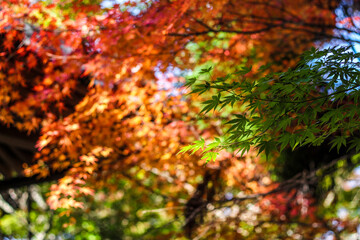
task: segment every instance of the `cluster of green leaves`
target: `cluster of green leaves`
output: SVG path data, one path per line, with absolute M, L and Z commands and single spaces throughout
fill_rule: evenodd
M 141 181 L 145 187 L 152 186 L 156 179 L 156 175 L 148 176 L 144 175 L 139 169 L 135 167 L 128 171 L 134 175 L 135 182 L 124 178 L 118 179 L 114 177 L 112 180 L 116 185 L 116 190 L 104 188 L 97 192 L 94 198 L 84 197 L 85 209 L 76 209 L 70 216 L 64 215 L 60 208 L 54 212 L 47 209 L 42 209 L 33 201 L 30 213 L 22 209 L 17 209 L 15 213 L 11 214 L 4 214 L 0 209 L 0 239 L 26 239 L 29 228 L 35 234 L 34 239 L 62 239 L 74 240 L 87 239 L 91 240 L 110 239 L 154 239 L 157 237 L 163 237 L 167 239 L 167 236 L 181 232 L 181 221 L 177 218 L 174 219 L 172 214 L 168 214 L 166 207 L 168 200 L 160 193 L 148 191 L 138 191 L 143 188 L 136 181 Z M 50 184 L 46 183 L 41 186 L 41 194 L 45 196 L 49 191 Z M 30 219 L 30 226 L 27 224 Z
M 325 175 L 319 183 L 320 183 L 321 188 L 318 189 L 319 193 L 317 194 L 324 194 L 322 204 L 319 204 L 319 209 L 318 213 L 323 216 L 323 219 L 330 220 L 335 219 L 339 219 L 346 222 L 350 226 L 352 221 L 356 227 L 360 210 L 358 202 L 360 197 L 359 184 L 358 180 L 360 168 L 359 167 L 353 168 L 354 166 L 358 166 L 360 162 L 360 154 L 356 154 L 350 158 L 352 159 L 345 159 L 339 160 L 335 166 L 332 166 L 337 170 L 332 173 Z M 349 232 L 349 228 L 345 228 L 340 235 L 345 239 L 351 239 L 351 235 L 357 235 L 353 233 Z
M 244 111 L 233 115 L 232 119 L 224 124 L 228 126 L 226 134 L 207 146 L 203 140 L 183 148 L 182 152 L 202 149 L 209 159 L 214 160 L 216 156 L 208 154 L 212 151 L 227 148 L 236 149 L 243 154 L 252 147 L 258 149 L 259 153 L 264 151 L 267 155 L 274 151 L 280 151 L 289 146 L 293 149 L 299 146 L 308 145 L 320 145 L 328 137 L 332 148 L 336 147 L 338 151 L 342 146 L 358 151 L 360 148 L 359 123 L 360 109 L 358 105 L 360 96 L 360 73 L 359 64 L 360 54 L 351 52 L 347 47 L 339 47 L 320 50 L 313 48 L 303 54 L 297 66 L 285 72 L 265 74 L 269 66 L 263 66 L 258 70 L 258 74 L 263 73 L 261 78 L 255 81 L 247 77 L 252 69 L 246 67 L 241 70 L 212 80 L 210 73 L 212 68 L 203 69 L 198 76 L 188 79 L 187 86 L 192 88 L 191 94 L 214 93 L 202 103 L 203 107 L 201 112 L 205 114 L 213 110 L 221 111 L 225 106 L 241 106 Z
M 221 142 L 220 138 L 215 138 L 215 141 L 207 145 L 206 144 L 205 140 L 202 138 L 201 139 L 196 141 L 192 144 L 184 147 L 179 151 L 179 153 L 183 153 L 189 151 L 191 151 L 191 155 L 195 153 L 197 151 L 201 149 L 203 152 L 204 153 L 201 159 L 201 160 L 205 159 L 207 163 L 208 162 L 212 160 L 215 160 L 219 153 L 213 150 L 220 147 L 221 146 Z

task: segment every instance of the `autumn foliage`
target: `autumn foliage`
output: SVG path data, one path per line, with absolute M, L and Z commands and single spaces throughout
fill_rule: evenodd
M 103 187 L 113 188 L 113 179 L 131 175 L 130 169 L 136 165 L 148 174 L 158 173 L 158 181 L 153 185 L 171 198 L 171 205 L 182 205 L 181 196 L 197 197 L 200 202 L 186 207 L 205 211 L 209 203 L 219 207 L 230 205 L 243 207 L 242 202 L 260 201 L 251 214 L 260 216 L 252 221 L 261 226 L 261 221 L 279 221 L 283 223 L 290 219 L 298 218 L 304 221 L 316 221 L 312 197 L 287 188 L 285 192 L 275 191 L 279 184 L 273 184 L 261 157 L 251 152 L 244 156 L 222 152 L 217 162 L 207 164 L 196 154 L 177 154 L 182 147 L 201 137 L 206 139 L 222 133 L 221 123 L 211 119 L 204 120 L 208 126 L 204 131 L 195 125 L 200 108 L 181 95 L 186 91 L 182 87 L 175 89 L 174 85 L 185 82 L 182 76 L 168 74 L 175 69 L 186 71 L 209 61 L 215 63 L 214 75 L 223 74 L 228 68 L 243 65 L 252 65 L 256 70 L 260 65 L 271 62 L 274 70 L 281 70 L 296 64 L 296 57 L 309 47 L 331 39 L 341 39 L 342 35 L 336 35 L 336 17 L 334 12 L 339 3 L 333 0 L 271 0 L 247 1 L 221 0 L 131 1 L 107 8 L 94 0 L 87 4 L 76 1 L 54 1 L 50 4 L 24 0 L 5 0 L 0 3 L 0 84 L 1 122 L 27 132 L 42 130 L 36 146 L 38 150 L 34 158 L 34 163 L 25 169 L 25 174 L 46 177 L 54 171 L 63 171 L 66 175 L 52 186 L 48 201 L 52 208 L 83 207 L 79 197 L 93 194 L 96 189 Z M 238 214 L 229 217 L 231 224 L 220 218 L 223 234 L 229 234 L 225 229 L 235 229 L 242 209 Z M 210 186 L 202 190 L 198 186 L 198 177 L 211 173 L 214 177 L 203 183 Z M 226 199 L 224 194 L 231 188 L 236 188 L 239 193 L 237 197 Z M 194 226 L 200 226 L 194 216 L 188 215 L 187 226 L 191 223 L 189 237 Z M 324 228 L 324 224 L 319 224 L 317 229 L 310 225 L 304 228 L 311 232 Z M 244 232 L 233 232 L 235 236 Z

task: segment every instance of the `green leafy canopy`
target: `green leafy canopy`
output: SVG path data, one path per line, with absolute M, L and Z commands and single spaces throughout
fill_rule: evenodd
M 201 112 L 208 115 L 211 110 L 221 111 L 225 106 L 243 106 L 244 111 L 234 114 L 231 120 L 226 123 L 227 130 L 220 142 L 219 138 L 207 145 L 203 139 L 183 148 L 181 152 L 202 150 L 205 158 L 209 160 L 215 160 L 216 155 L 214 151 L 228 148 L 237 150 L 243 154 L 254 147 L 259 153 L 263 152 L 267 155 L 274 151 L 281 151 L 288 146 L 294 149 L 299 146 L 308 145 L 321 145 L 326 138 L 330 138 L 331 148 L 337 148 L 338 152 L 342 146 L 346 146 L 348 151 L 352 149 L 359 151 L 360 147 L 359 124 L 360 109 L 358 105 L 360 94 L 360 75 L 359 64 L 360 54 L 351 52 L 347 47 L 339 47 L 320 50 L 313 48 L 302 55 L 301 59 L 296 67 L 285 72 L 267 74 L 256 81 L 247 78 L 246 74 L 250 72 L 252 68 L 245 68 L 241 70 L 213 80 L 209 76 L 212 68 L 203 69 L 197 77 L 189 78 L 186 85 L 192 89 L 191 94 L 213 93 L 210 98 L 204 100 Z M 261 75 L 269 66 L 263 66 L 258 70 Z

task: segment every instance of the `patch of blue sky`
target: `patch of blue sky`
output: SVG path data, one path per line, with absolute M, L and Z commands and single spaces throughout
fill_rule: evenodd
M 185 81 L 184 78 L 185 77 L 189 75 L 191 71 L 189 70 L 182 70 L 179 68 L 171 66 L 169 66 L 166 70 L 165 72 L 161 72 L 159 67 L 155 69 L 155 76 L 157 80 L 157 84 L 159 88 L 159 90 L 164 90 L 168 91 L 168 96 L 172 96 L 183 95 L 187 92 L 186 91 L 183 87 Z
M 126 10 L 135 16 L 138 15 L 144 10 L 148 7 L 148 3 L 152 2 L 151 1 L 147 1 L 147 3 L 145 3 L 143 1 L 139 0 L 103 0 L 101 4 L 101 7 L 104 8 L 113 8 L 113 6 L 117 4 L 120 5 L 120 9 L 121 7 L 121 5 L 126 4 L 124 3 L 129 2 L 136 3 L 136 6 L 131 7 L 127 7 Z M 122 9 L 125 10 L 125 9 L 126 8 Z
M 336 20 L 336 27 L 339 28 L 334 30 L 334 36 L 345 40 L 335 39 L 318 47 L 323 49 L 335 46 L 350 46 L 354 52 L 360 52 L 360 21 L 355 20 L 356 17 L 360 17 L 360 11 L 351 8 L 350 6 L 353 6 L 353 1 L 359 1 L 357 0 L 342 0 L 339 7 L 335 10 Z M 350 16 L 352 19 L 351 23 L 355 26 L 351 27 L 343 20 L 349 18 Z M 348 12 L 346 14 L 345 11 L 344 6 L 346 6 Z M 339 29 L 348 29 L 351 31 L 343 30 Z

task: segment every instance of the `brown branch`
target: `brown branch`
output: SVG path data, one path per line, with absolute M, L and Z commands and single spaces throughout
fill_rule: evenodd
M 318 177 L 316 174 L 318 171 L 322 171 L 327 170 L 332 167 L 340 160 L 351 157 L 355 155 L 355 153 L 351 153 L 346 155 L 345 155 L 335 159 L 328 163 L 318 168 L 308 172 L 303 172 L 299 173 L 293 177 L 285 181 L 284 181 L 276 188 L 267 192 L 248 195 L 243 197 L 239 197 L 230 199 L 224 199 L 217 202 L 221 204 L 225 203 L 230 202 L 238 203 L 246 200 L 255 199 L 276 193 L 290 190 L 294 188 L 297 188 L 305 183 L 312 183 L 316 182 Z M 328 173 L 329 174 L 332 172 Z
M 228 29 L 214 30 L 216 29 L 205 31 L 196 32 L 184 33 L 171 33 L 167 34 L 168 36 L 181 37 L 197 36 L 204 35 L 211 33 L 222 33 L 220 32 L 229 33 L 233 33 L 247 35 L 251 35 L 260 33 L 271 30 L 272 29 L 276 27 L 274 26 L 268 26 L 268 27 L 250 31 L 245 31 Z
M 52 181 L 57 180 L 65 176 L 66 173 L 68 169 L 65 169 L 65 170 L 53 172 L 48 175 L 50 176 L 44 177 L 42 178 L 37 175 L 36 175 L 29 177 L 17 177 L 0 181 L 0 192 L 9 190 L 10 189 L 19 188 L 32 185 L 35 184 L 39 184 Z

